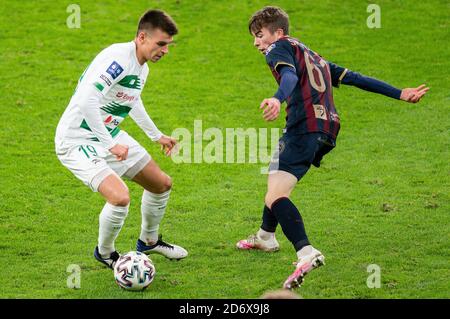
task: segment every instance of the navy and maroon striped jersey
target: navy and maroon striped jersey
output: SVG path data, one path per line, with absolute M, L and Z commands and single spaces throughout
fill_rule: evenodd
M 340 81 L 344 76 L 347 70 L 332 63 L 327 62 L 318 55 L 296 39 L 289 37 L 283 37 L 271 45 L 266 51 L 266 61 L 270 68 L 278 84 L 280 84 L 280 67 L 286 65 L 294 68 L 299 79 L 298 83 L 291 94 L 287 99 L 287 105 L 286 130 L 289 132 L 296 132 L 300 134 L 315 132 L 323 132 L 336 139 L 340 126 L 340 121 L 334 103 L 332 93 L 332 86 L 339 86 Z

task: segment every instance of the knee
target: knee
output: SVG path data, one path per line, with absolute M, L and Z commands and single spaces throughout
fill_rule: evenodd
M 141 184 L 144 188 L 147 191 L 151 193 L 157 194 L 161 194 L 171 190 L 172 186 L 172 181 L 171 177 L 164 173 L 157 180 L 153 181 L 148 181 L 144 184 Z
M 123 191 L 115 193 L 114 196 L 112 196 L 108 202 L 113 205 L 116 206 L 120 206 L 124 207 L 130 204 L 130 198 L 128 190 L 125 191 Z
M 171 177 L 165 174 L 164 178 L 162 180 L 158 186 L 156 190 L 156 193 L 164 193 L 170 190 L 171 190 L 172 186 L 172 181 Z
M 164 180 L 163 186 L 164 192 L 171 190 L 172 186 L 172 180 L 170 176 L 166 175 L 165 182 Z
M 265 197 L 265 205 L 270 209 L 272 209 L 273 204 L 281 198 L 288 198 L 290 197 L 286 194 L 275 194 L 267 193 Z

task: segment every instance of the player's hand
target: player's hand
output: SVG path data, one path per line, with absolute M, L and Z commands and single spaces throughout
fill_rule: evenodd
M 272 97 L 272 98 L 265 99 L 261 102 L 260 107 L 260 109 L 263 109 L 263 116 L 264 120 L 268 121 L 272 121 L 276 119 L 279 115 L 280 111 L 281 103 L 277 98 Z
M 129 147 L 126 145 L 117 144 L 110 149 L 108 150 L 114 155 L 115 155 L 117 160 L 121 161 L 127 159 L 128 155 L 128 151 Z
M 406 88 L 402 90 L 400 98 L 401 100 L 412 103 L 416 103 L 420 101 L 420 100 L 426 93 L 430 88 L 428 86 L 427 88 L 425 84 L 423 84 L 416 88 Z
M 175 149 L 174 148 L 177 144 L 176 138 L 175 140 L 174 138 L 167 136 L 163 135 L 158 141 L 159 144 L 161 144 L 161 148 L 164 152 L 166 156 L 170 156 Z

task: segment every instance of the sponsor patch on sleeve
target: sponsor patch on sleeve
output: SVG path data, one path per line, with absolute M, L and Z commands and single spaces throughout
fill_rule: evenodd
M 110 74 L 113 79 L 115 79 L 123 72 L 123 68 L 115 61 L 113 61 L 113 62 L 108 68 L 106 71 L 109 75 Z
M 112 83 L 108 78 L 106 75 L 102 74 L 100 75 L 100 79 L 101 79 L 109 86 L 113 85 L 112 84 Z

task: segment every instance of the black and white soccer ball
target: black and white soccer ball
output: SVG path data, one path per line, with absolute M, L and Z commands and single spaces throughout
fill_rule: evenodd
M 119 257 L 114 268 L 114 275 L 116 283 L 121 287 L 127 290 L 136 291 L 144 290 L 150 285 L 154 278 L 156 273 L 156 269 L 153 263 L 149 257 L 143 253 L 135 251 L 131 251 Z

